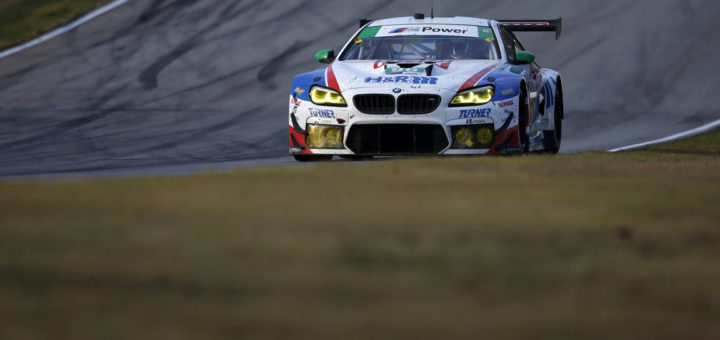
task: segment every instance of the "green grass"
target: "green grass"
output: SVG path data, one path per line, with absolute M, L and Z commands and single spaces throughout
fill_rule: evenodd
M 326 164 L 288 168 L 242 169 L 226 174 L 205 174 L 176 178 L 104 179 L 77 181 L 0 183 L 0 338 L 157 338 L 340 339 L 457 338 L 718 339 L 720 328 L 720 131 L 695 138 L 634 152 L 614 154 L 598 152 L 553 156 L 406 159 L 358 164 Z
M 71 21 L 109 1 L 110 0 L 21 0 L 17 1 L 9 0 L 0 0 L 0 46 L 0 50 L 16 45 L 36 37 Z

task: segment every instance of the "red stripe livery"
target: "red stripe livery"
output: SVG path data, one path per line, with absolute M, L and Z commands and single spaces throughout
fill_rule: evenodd
M 475 83 L 476 84 L 485 76 L 490 72 L 501 65 L 500 63 L 496 63 L 492 65 L 491 65 L 484 69 L 479 72 L 466 81 L 459 89 L 458 92 L 459 92 L 475 87 Z

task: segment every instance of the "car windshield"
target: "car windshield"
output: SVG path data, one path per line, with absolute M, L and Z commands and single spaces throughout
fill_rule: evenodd
M 351 46 L 341 55 L 341 60 L 493 60 L 500 58 L 494 38 L 483 39 L 476 37 L 430 36 L 397 36 L 393 37 L 355 38 Z

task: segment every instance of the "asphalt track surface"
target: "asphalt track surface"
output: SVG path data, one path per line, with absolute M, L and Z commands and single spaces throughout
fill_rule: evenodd
M 367 1 L 133 0 L 74 30 L 42 44 L 0 60 L 0 177 L 133 175 L 140 174 L 175 174 L 243 166 L 296 164 L 287 153 L 287 107 L 289 88 L 293 75 L 321 67 L 313 60 L 316 50 L 339 47 L 357 30 L 359 17 L 384 18 L 429 11 L 430 1 L 371 0 Z M 566 118 L 562 151 L 568 153 L 591 149 L 607 149 L 655 139 L 693 128 L 720 118 L 720 85 L 717 64 L 720 59 L 720 2 L 711 0 L 623 0 L 605 1 L 591 0 L 495 1 L 437 0 L 435 6 L 435 16 L 471 16 L 500 19 L 564 18 L 564 31 L 561 41 L 555 41 L 553 33 L 526 33 L 519 35 L 526 48 L 536 54 L 541 65 L 559 70 L 564 78 Z

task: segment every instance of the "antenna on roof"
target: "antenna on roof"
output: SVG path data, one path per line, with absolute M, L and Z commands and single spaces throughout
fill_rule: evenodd
M 434 0 L 431 0 L 431 19 L 434 19 Z

